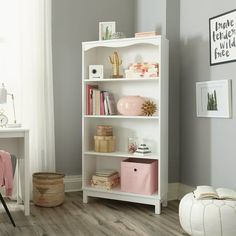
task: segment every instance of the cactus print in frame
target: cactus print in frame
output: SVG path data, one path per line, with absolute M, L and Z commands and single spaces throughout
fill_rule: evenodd
M 116 32 L 116 23 L 114 22 L 100 22 L 99 25 L 99 40 L 107 40 L 111 39 L 112 34 Z
M 196 99 L 197 113 L 197 117 L 209 117 L 226 118 L 230 118 L 231 116 L 231 80 L 220 80 L 216 81 L 196 82 Z

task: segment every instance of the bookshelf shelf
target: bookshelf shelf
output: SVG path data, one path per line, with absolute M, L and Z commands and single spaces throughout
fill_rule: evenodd
M 98 119 L 133 119 L 150 120 L 158 120 L 159 118 L 159 116 L 132 116 L 116 115 L 84 115 L 84 118 L 89 118 L 93 119 L 91 118 Z
M 159 198 L 158 192 L 153 193 L 155 194 L 149 195 L 136 194 L 132 193 L 122 192 L 120 186 L 118 186 L 110 190 L 102 189 L 95 188 L 88 185 L 89 186 L 84 187 L 84 190 L 89 191 L 96 193 L 95 198 L 99 192 L 100 193 L 110 195 L 115 195 L 113 196 L 115 197 L 110 199 L 114 199 L 119 200 L 130 201 L 129 198 L 130 197 L 140 198 L 144 201 L 141 202 L 140 199 L 136 202 L 144 203 L 142 204 L 151 204 L 150 201 L 152 202 Z M 120 195 L 120 198 L 118 199 L 117 196 L 118 195 Z M 111 197 L 106 197 L 109 198 Z
M 168 179 L 168 73 L 168 40 L 163 36 L 153 36 L 155 37 L 133 38 L 87 42 L 82 42 L 82 172 L 83 200 L 86 204 L 90 197 L 94 197 L 112 199 L 154 205 L 156 214 L 160 214 L 161 210 L 161 203 L 167 205 Z M 158 164 L 157 179 L 157 192 L 151 195 L 145 195 L 126 192 L 122 192 L 120 186 L 107 190 L 99 188 L 91 187 L 91 179 L 97 170 L 112 169 L 120 173 L 121 169 L 121 162 L 127 158 L 146 159 L 156 160 Z M 135 116 L 113 115 L 97 115 L 100 114 L 117 114 L 117 112 L 112 112 L 111 104 L 116 107 L 118 100 L 126 96 L 140 96 L 155 103 L 158 110 L 153 116 Z M 112 66 L 107 58 L 117 51 L 122 62 L 120 70 L 122 75 L 128 69 L 130 64 L 144 63 L 157 64 L 159 77 L 133 78 L 121 78 L 115 79 L 110 77 L 112 73 Z M 113 134 L 115 137 L 115 152 L 105 153 L 94 151 L 94 137 L 97 125 L 107 125 L 113 127 Z M 136 137 L 148 146 L 152 152 L 149 156 L 140 156 L 128 153 L 128 138 Z M 89 79 L 89 65 L 103 65 L 104 79 Z M 107 97 L 107 93 L 113 95 L 113 99 L 106 101 Z
M 151 77 L 149 78 L 125 78 L 115 79 L 111 78 L 99 79 L 87 79 L 83 80 L 84 83 L 99 82 L 99 83 L 114 82 L 114 83 L 119 82 L 131 82 L 129 81 L 138 82 L 158 82 L 159 78 L 160 77 Z
M 157 153 L 153 153 L 147 156 L 139 156 L 134 154 L 130 154 L 126 152 L 117 152 L 119 151 L 115 152 L 107 153 L 103 153 L 92 151 L 85 151 L 84 153 L 85 155 L 98 156 L 104 156 L 113 157 L 130 158 L 147 159 L 151 159 L 158 160 L 159 158 L 158 154 Z

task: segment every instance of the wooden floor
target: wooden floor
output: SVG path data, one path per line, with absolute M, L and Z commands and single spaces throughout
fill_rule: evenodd
M 7 202 L 17 226 L 14 229 L 1 205 L 0 208 L 0 236 L 19 236 L 32 236 L 36 235 L 45 236 L 71 236 L 69 235 L 78 236 L 100 236 L 104 235 L 111 236 L 129 236 L 134 235 L 147 236 L 151 235 L 160 236 L 170 236 L 185 235 L 180 226 L 178 215 L 178 201 L 173 201 L 168 203 L 168 207 L 163 209 L 161 215 L 154 215 L 154 206 L 145 205 L 94 198 L 87 204 L 82 203 L 82 192 L 77 192 L 75 193 L 67 193 L 65 202 L 62 206 L 53 208 L 42 208 L 31 205 L 31 216 L 25 217 L 21 206 L 16 205 L 15 202 Z

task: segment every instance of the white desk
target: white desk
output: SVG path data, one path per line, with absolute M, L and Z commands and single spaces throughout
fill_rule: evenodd
M 24 175 L 23 180 L 24 182 L 20 185 L 23 185 L 23 189 L 24 189 L 22 194 L 23 198 L 25 216 L 30 214 L 30 186 L 29 179 L 30 181 L 29 171 L 30 167 L 29 162 L 29 130 L 24 128 L 0 128 L 0 148 L 13 154 L 15 154 L 18 159 L 18 169 L 17 174 L 18 172 L 17 181 L 17 203 L 21 202 L 20 201 L 19 184 L 19 176 L 21 173 L 21 161 L 23 158 L 24 164 Z

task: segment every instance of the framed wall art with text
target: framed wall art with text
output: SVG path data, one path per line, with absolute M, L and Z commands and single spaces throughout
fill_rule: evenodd
M 209 19 L 209 30 L 210 52 L 210 66 L 224 63 L 235 62 L 236 60 L 236 9 L 233 10 L 228 12 L 227 12 Z

